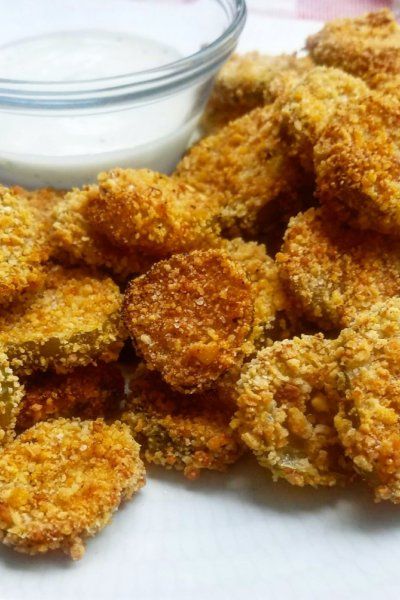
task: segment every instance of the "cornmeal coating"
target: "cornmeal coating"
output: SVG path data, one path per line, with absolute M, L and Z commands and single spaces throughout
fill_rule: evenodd
M 79 367 L 66 374 L 58 374 L 50 372 L 36 373 L 25 381 L 25 392 L 20 407 L 17 420 L 16 429 L 20 431 L 27 429 L 38 422 L 58 417 L 78 417 L 85 419 L 109 418 L 116 415 L 124 396 L 124 379 L 120 370 L 115 363 L 93 366 Z
M 53 213 L 53 238 L 55 249 L 55 256 L 59 262 L 67 266 L 79 266 L 83 264 L 92 267 L 106 269 L 119 279 L 124 280 L 133 274 L 144 272 L 155 261 L 141 255 L 136 251 L 131 251 L 117 247 L 92 227 L 87 216 L 88 205 L 92 199 L 98 195 L 98 186 L 91 186 L 81 190 L 75 189 L 65 195 L 64 199 L 55 206 Z
M 338 340 L 338 352 L 339 370 L 338 387 L 341 393 L 340 410 L 334 422 L 347 455 L 351 458 L 357 471 L 373 486 L 377 500 L 390 500 L 395 503 L 400 503 L 400 420 L 400 298 L 394 298 L 382 303 L 377 304 L 369 311 L 362 313 L 349 329 L 343 331 Z
M 48 272 L 45 284 L 39 291 L 0 313 L 0 342 L 9 357 L 12 368 L 19 374 L 29 374 L 36 370 L 45 370 L 50 368 L 58 372 L 67 372 L 75 367 L 95 364 L 99 361 L 111 362 L 117 359 L 126 336 L 121 317 L 122 296 L 117 285 L 110 278 L 100 275 L 96 276 L 84 270 L 67 270 L 60 267 L 54 267 Z
M 243 347 L 251 332 L 253 321 L 253 289 L 243 270 L 221 250 L 208 250 L 173 256 L 168 260 L 157 263 L 144 275 L 130 282 L 125 294 L 123 313 L 125 323 L 136 347 L 149 369 L 159 371 L 166 382 L 174 388 L 185 393 L 199 392 L 212 386 L 215 381 L 232 366 L 240 360 L 244 352 Z
M 299 158 L 304 168 L 310 172 L 314 171 L 313 160 L 313 149 L 325 127 L 332 121 L 337 110 L 348 103 L 350 99 L 361 99 L 368 94 L 369 88 L 363 81 L 338 69 L 323 67 L 315 67 L 305 74 L 297 85 L 292 85 L 282 97 L 282 134 L 287 141 L 291 152 Z
M 282 75 L 300 76 L 310 68 L 313 63 L 309 57 L 298 58 L 294 55 L 283 54 L 276 56 L 271 56 L 255 52 L 249 52 L 241 55 L 235 53 L 223 66 L 217 77 L 203 117 L 202 125 L 207 132 L 211 133 L 258 107 L 274 101 L 281 89 L 280 82 Z
M 400 235 L 400 180 L 398 166 L 400 114 L 400 100 L 392 95 L 384 96 L 376 92 L 372 92 L 362 100 L 349 101 L 342 111 L 338 112 L 330 125 L 323 132 L 314 150 L 314 157 L 317 180 L 317 194 L 322 204 L 326 206 L 339 218 L 358 228 L 375 230 L 387 234 Z
M 24 390 L 17 377 L 10 367 L 9 361 L 4 352 L 0 352 L 0 446 L 9 442 L 15 435 L 16 418 L 20 409 L 20 404 L 24 394 Z
M 15 299 L 22 293 L 34 290 L 41 284 L 43 277 L 42 265 L 48 258 L 50 252 L 48 246 L 45 242 L 46 238 L 43 225 L 37 214 L 29 205 L 26 199 L 6 188 L 0 186 L 0 304 L 7 304 Z
M 349 471 L 332 421 L 337 411 L 337 401 L 332 383 L 336 366 L 330 344 L 319 334 L 277 342 L 269 348 L 261 350 L 253 361 L 246 365 L 238 384 L 238 409 L 231 424 L 240 435 L 242 440 L 254 453 L 260 465 L 271 470 L 274 480 L 285 479 L 293 485 L 332 486 L 345 481 Z
M 220 231 L 215 221 L 216 209 L 208 201 L 182 182 L 162 174 L 145 169 L 116 169 L 99 175 L 99 193 L 92 197 L 88 205 L 87 216 L 93 227 L 102 233 L 114 244 L 150 256 L 155 259 L 166 258 L 173 254 L 208 247 Z
M 133 439 L 127 426 L 118 422 L 107 426 L 101 419 L 94 421 L 60 419 L 39 423 L 22 434 L 7 446 L 0 455 L 0 538 L 4 544 L 20 552 L 33 555 L 60 549 L 75 560 L 81 558 L 85 552 L 84 539 L 94 535 L 108 524 L 121 502 L 128 499 L 145 484 L 145 473 L 143 464 L 139 457 L 139 446 Z
M 246 234 L 253 234 L 263 228 L 268 220 L 275 219 L 267 210 L 273 204 L 284 205 L 284 212 L 290 216 L 302 209 L 302 193 L 309 182 L 299 164 L 282 145 L 279 122 L 280 111 L 273 105 L 256 109 L 226 126 L 216 134 L 203 139 L 191 149 L 178 165 L 175 176 L 212 200 L 219 206 L 219 221 L 223 230 L 231 236 Z
M 369 308 L 372 304 L 400 294 L 400 244 L 398 240 L 373 232 L 367 232 L 353 229 L 342 223 L 334 220 L 321 208 L 313 208 L 292 218 L 286 233 L 283 248 L 276 258 L 279 272 L 293 310 L 326 330 L 347 328 L 358 313 Z
M 137 369 L 131 382 L 131 392 L 126 410 L 121 419 L 129 425 L 135 438 L 140 444 L 143 457 L 145 461 L 170 469 L 181 471 L 190 480 L 197 478 L 203 469 L 223 471 L 243 454 L 244 448 L 229 425 L 234 410 L 233 405 L 223 401 L 215 390 L 189 396 L 172 390 L 157 374 L 140 365 Z
M 400 71 L 400 28 L 396 21 L 394 14 L 388 8 L 379 11 L 365 14 L 359 17 L 351 19 L 338 19 L 326 23 L 321 31 L 309 37 L 307 41 L 307 47 L 313 60 L 318 64 L 336 67 L 368 81 L 377 73 L 396 74 Z

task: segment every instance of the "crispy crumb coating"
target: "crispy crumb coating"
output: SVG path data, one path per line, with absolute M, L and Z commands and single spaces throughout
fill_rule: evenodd
M 230 419 L 233 413 L 233 405 L 223 401 L 215 390 L 189 396 L 172 390 L 156 373 L 147 370 L 143 365 L 139 365 L 131 382 L 131 391 L 126 410 L 122 416 L 122 420 L 129 425 L 135 438 L 140 443 L 144 461 L 180 471 L 190 480 L 197 478 L 203 469 L 223 471 L 243 454 L 244 448 L 229 426 Z
M 94 535 L 109 523 L 113 514 L 123 500 L 127 500 L 145 484 L 145 473 L 143 464 L 139 457 L 139 446 L 133 439 L 127 426 L 118 422 L 107 426 L 102 420 L 88 421 L 58 419 L 40 423 L 25 432 L 8 445 L 0 455 L 0 535 L 2 542 L 18 551 L 32 555 L 60 549 L 75 560 L 81 558 L 85 552 L 84 539 Z
M 36 373 L 25 381 L 25 390 L 18 415 L 16 429 L 20 431 L 27 429 L 38 422 L 59 417 L 77 417 L 85 419 L 109 418 L 117 414 L 119 408 L 124 395 L 124 379 L 120 370 L 115 363 L 93 366 L 79 367 L 66 374 L 57 374 L 52 372 Z
M 90 274 L 84 270 L 67 270 L 60 267 L 54 267 L 48 271 L 44 287 L 34 294 L 0 313 L 0 342 L 9 357 L 12 368 L 19 374 L 29 374 L 36 370 L 45 370 L 50 368 L 58 372 L 65 372 L 79 366 L 95 364 L 99 361 L 111 362 L 117 359 L 126 336 L 121 317 L 122 296 L 117 285 L 110 278 Z
M 289 296 L 290 304 L 296 313 L 304 316 L 324 329 L 341 329 L 348 326 L 360 311 L 368 309 L 372 304 L 400 294 L 400 243 L 396 239 L 373 232 L 368 232 L 352 229 L 339 221 L 333 220 L 322 208 L 309 210 L 294 217 L 290 222 L 282 249 L 276 258 L 282 282 Z
M 297 85 L 291 87 L 282 98 L 282 134 L 287 141 L 291 152 L 299 158 L 304 168 L 310 172 L 314 171 L 313 160 L 313 149 L 321 133 L 334 117 L 335 113 L 341 106 L 345 106 L 350 99 L 362 99 L 369 91 L 367 85 L 361 80 L 338 69 L 323 67 L 317 67 L 310 70 L 300 81 Z
M 24 389 L 19 380 L 10 367 L 9 361 L 4 352 L 0 352 L 0 446 L 4 445 L 12 440 L 15 434 L 15 429 L 17 416 L 20 409 L 21 403 L 24 393 Z
M 307 41 L 307 47 L 313 60 L 318 64 L 341 68 L 343 70 L 367 81 L 377 73 L 396 74 L 400 71 L 400 28 L 393 13 L 386 8 L 377 12 L 369 13 L 353 19 L 338 19 L 326 23 L 321 31 L 309 37 Z
M 349 470 L 332 421 L 337 411 L 337 403 L 332 384 L 335 371 L 334 351 L 321 334 L 275 342 L 272 347 L 261 350 L 253 361 L 246 365 L 238 384 L 238 409 L 231 424 L 255 455 L 261 465 L 271 470 L 274 480 L 283 478 L 293 485 L 331 486 L 345 482 Z
M 203 139 L 190 150 L 177 166 L 176 177 L 190 185 L 199 192 L 211 198 L 219 207 L 219 219 L 222 229 L 230 235 L 253 234 L 265 226 L 263 215 L 271 203 L 284 204 L 287 215 L 296 214 L 302 207 L 302 192 L 309 183 L 297 161 L 282 147 L 279 124 L 279 112 L 274 105 L 256 109 L 226 126 L 216 134 Z
M 24 292 L 29 292 L 36 289 L 41 283 L 43 278 L 42 265 L 48 258 L 50 251 L 46 239 L 44 227 L 35 210 L 30 207 L 28 202 L 24 197 L 13 192 L 6 188 L 0 186 L 0 304 L 8 304 Z
M 360 315 L 350 328 L 343 330 L 339 338 L 337 351 L 339 366 L 338 388 L 341 393 L 340 410 L 335 420 L 335 424 L 346 453 L 352 460 L 357 471 L 374 487 L 376 500 L 390 500 L 395 503 L 400 503 L 400 420 L 400 298 L 393 298 L 384 303 L 380 303 Z
M 66 192 L 65 190 L 59 190 L 52 188 L 41 188 L 33 190 L 28 190 L 19 186 L 12 186 L 10 189 L 11 192 L 19 196 L 23 196 L 28 201 L 30 205 L 37 209 L 44 218 L 50 218 L 55 205 L 65 196 Z
M 98 195 L 98 189 L 95 185 L 81 190 L 75 189 L 65 195 L 64 199 L 55 206 L 53 214 L 54 218 L 53 227 L 53 238 L 55 249 L 55 256 L 59 262 L 67 266 L 78 266 L 84 264 L 90 267 L 103 268 L 109 271 L 119 279 L 126 279 L 132 274 L 144 272 L 154 261 L 135 252 L 117 247 L 92 227 L 87 217 L 87 211 L 89 202 Z
M 202 197 L 191 188 L 178 180 L 147 169 L 116 169 L 98 175 L 99 193 L 92 196 L 88 204 L 87 216 L 93 227 L 108 238 L 111 243 L 156 259 L 166 258 L 174 254 L 208 247 L 219 232 L 215 220 L 216 210 L 207 199 Z
M 126 291 L 123 310 L 124 321 L 139 353 L 143 358 L 148 368 L 159 371 L 167 383 L 177 390 L 188 393 L 198 392 L 211 387 L 216 380 L 240 359 L 244 352 L 243 347 L 250 334 L 253 321 L 253 289 L 243 270 L 221 250 L 208 250 L 174 256 L 153 266 L 145 275 L 131 281 Z
M 206 107 L 202 123 L 204 129 L 209 133 L 213 132 L 254 109 L 274 101 L 281 89 L 281 81 L 282 75 L 299 76 L 311 68 L 313 63 L 309 57 L 298 58 L 294 55 L 285 55 L 271 56 L 255 52 L 250 52 L 240 55 L 235 53 L 223 66 L 216 79 L 210 98 Z
M 400 182 L 398 171 L 400 112 L 400 101 L 392 95 L 384 96 L 376 92 L 372 92 L 362 100 L 350 101 L 343 110 L 338 112 L 335 119 L 323 132 L 314 150 L 314 156 L 317 179 L 317 194 L 322 204 L 326 206 L 341 219 L 361 229 L 372 229 L 387 234 L 400 235 Z

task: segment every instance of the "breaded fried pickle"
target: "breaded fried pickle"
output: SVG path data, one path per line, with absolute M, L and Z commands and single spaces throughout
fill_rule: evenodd
M 171 469 L 181 470 L 188 479 L 195 479 L 203 469 L 222 471 L 237 460 L 243 452 L 243 447 L 228 425 L 233 413 L 233 404 L 223 401 L 215 390 L 189 396 L 172 390 L 156 373 L 147 370 L 144 365 L 140 365 L 131 381 L 131 392 L 126 410 L 121 419 L 129 425 L 135 438 L 141 445 L 144 460 Z
M 4 544 L 24 553 L 31 554 L 44 553 L 58 548 L 74 559 L 82 558 L 85 550 L 84 539 L 94 535 L 109 523 L 112 515 L 122 501 L 130 499 L 133 493 L 143 486 L 145 479 L 145 471 L 139 456 L 139 447 L 133 439 L 127 426 L 118 423 L 108 426 L 101 420 L 89 421 L 59 419 L 52 421 L 40 423 L 23 433 L 0 454 L 0 538 Z
M 333 424 L 333 419 L 337 411 L 337 405 L 331 382 L 335 371 L 335 364 L 329 342 L 325 341 L 322 334 L 275 342 L 272 347 L 260 351 L 255 359 L 246 366 L 238 384 L 238 410 L 231 424 L 254 454 L 261 465 L 271 470 L 275 480 L 282 478 L 294 485 L 331 486 L 344 482 L 348 470 Z
M 102 276 L 95 276 L 83 270 L 66 270 L 60 267 L 55 267 L 48 272 L 44 287 L 34 294 L 0 313 L 0 343 L 8 354 L 12 367 L 19 374 L 29 374 L 36 370 L 54 369 L 58 372 L 65 372 L 75 367 L 95 364 L 99 361 L 111 362 L 117 359 L 125 337 L 120 313 L 122 296 L 116 284 L 109 278 Z
M 298 58 L 294 55 L 286 55 L 270 56 L 256 52 L 250 52 L 242 55 L 235 54 L 227 61 L 217 76 L 211 96 L 206 107 L 202 123 L 205 130 L 210 133 L 256 108 L 272 102 L 280 91 L 280 81 L 282 74 L 289 74 L 294 77 L 300 75 L 310 69 L 313 64 L 309 57 Z
M 400 298 L 395 298 L 379 304 L 358 317 L 352 327 L 343 331 L 338 340 L 339 378 L 338 382 L 341 393 L 340 410 L 335 420 L 335 424 L 346 453 L 352 460 L 356 469 L 374 487 L 376 500 L 390 500 L 395 503 L 400 503 L 400 312 Z
M 314 157 L 317 180 L 317 193 L 320 201 L 341 219 L 361 229 L 371 229 L 387 234 L 400 235 L 400 181 L 398 163 L 399 148 L 400 102 L 396 97 L 390 95 L 386 97 L 376 92 L 372 92 L 362 100 L 349 101 L 343 110 L 339 111 L 330 125 L 324 130 L 314 151 Z
M 359 312 L 369 308 L 372 304 L 400 294 L 400 243 L 392 238 L 378 233 L 355 230 L 340 222 L 333 220 L 323 209 L 311 209 L 291 219 L 282 249 L 276 258 L 278 268 L 285 289 L 289 295 L 290 303 L 296 313 L 304 316 L 324 329 L 340 329 L 349 325 Z
M 113 363 L 95 366 L 79 367 L 66 374 L 58 374 L 50 372 L 34 374 L 25 381 L 24 394 L 18 414 L 16 430 L 24 430 L 41 421 L 57 417 L 79 417 L 83 419 L 95 419 L 99 417 L 107 418 L 116 414 L 124 395 L 124 379 L 118 367 Z
M 243 270 L 221 250 L 208 250 L 174 256 L 153 266 L 148 272 L 130 283 L 125 294 L 123 314 L 125 323 L 138 351 L 143 357 L 148 368 L 159 371 L 167 383 L 179 391 L 191 393 L 209 388 L 220 376 L 241 359 L 244 344 L 250 334 L 253 321 L 253 289 Z
M 9 361 L 4 352 L 0 352 L 0 446 L 8 442 L 14 437 L 14 433 L 17 415 L 20 408 L 20 403 L 24 394 L 24 389 L 10 367 Z
M 273 105 L 257 109 L 237 120 L 232 122 L 217 133 L 202 140 L 190 150 L 177 166 L 176 176 L 199 192 L 214 200 L 219 207 L 219 219 L 222 229 L 235 236 L 242 232 L 249 233 L 262 229 L 264 224 L 262 217 L 268 206 L 274 203 L 284 203 L 289 214 L 295 214 L 301 209 L 302 203 L 301 194 L 308 183 L 297 161 L 288 155 L 287 150 L 282 149 L 279 124 L 279 113 Z
M 138 170 L 128 169 L 116 169 L 99 175 L 99 193 L 90 198 L 87 209 L 87 216 L 93 227 L 102 233 L 114 244 L 158 259 L 168 257 L 173 254 L 207 247 L 214 239 L 219 231 L 215 221 L 216 208 L 192 189 L 181 182 L 162 174 L 145 169 Z
M 352 19 L 339 19 L 326 23 L 321 31 L 309 37 L 307 41 L 307 47 L 312 58 L 316 63 L 340 68 L 367 81 L 377 73 L 396 74 L 400 72 L 400 28 L 393 13 L 386 9 L 371 13 Z

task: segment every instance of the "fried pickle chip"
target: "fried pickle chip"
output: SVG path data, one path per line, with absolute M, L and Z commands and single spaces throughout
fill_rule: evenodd
M 17 551 L 32 555 L 60 549 L 75 560 L 81 558 L 85 552 L 84 539 L 93 536 L 110 522 L 112 515 L 122 501 L 130 499 L 133 493 L 144 485 L 145 471 L 139 456 L 139 446 L 131 437 L 128 426 L 118 423 L 108 426 L 102 420 L 88 421 L 58 419 L 52 421 L 40 423 L 25 432 L 7 446 L 0 455 L 0 538 L 5 545 L 13 547 Z
M 322 67 L 315 67 L 305 74 L 297 85 L 292 86 L 282 98 L 282 111 L 281 115 L 283 136 L 288 140 L 291 153 L 298 157 L 305 169 L 311 172 L 314 170 L 313 161 L 313 149 L 321 133 L 334 117 L 335 112 L 342 106 L 346 105 L 349 100 L 362 98 L 370 91 L 364 82 L 338 69 Z
M 281 90 L 281 83 L 282 75 L 299 76 L 310 69 L 313 64 L 309 57 L 298 58 L 294 55 L 285 55 L 271 56 L 254 52 L 249 52 L 241 55 L 236 54 L 231 57 L 222 68 L 217 77 L 210 98 L 206 107 L 202 122 L 203 128 L 209 133 L 213 132 L 254 109 L 273 102 Z
M 316 63 L 339 68 L 367 81 L 377 73 L 396 74 L 400 72 L 400 28 L 393 13 L 386 8 L 377 12 L 369 13 L 353 19 L 338 19 L 326 23 L 321 31 L 309 37 L 307 41 L 307 47 L 312 58 Z
M 145 275 L 131 281 L 125 295 L 123 312 L 125 323 L 139 353 L 143 357 L 148 368 L 159 371 L 167 383 L 177 390 L 188 393 L 198 392 L 211 387 L 217 379 L 240 359 L 243 353 L 243 346 L 251 332 L 253 321 L 253 289 L 243 270 L 221 250 L 208 250 L 174 256 L 153 266 Z
M 162 174 L 145 169 L 136 170 L 130 169 L 115 169 L 98 175 L 99 193 L 93 196 L 88 203 L 87 216 L 93 227 L 108 238 L 113 244 L 159 259 L 168 257 L 173 254 L 208 247 L 219 232 L 215 221 L 216 209 L 208 201 L 182 182 Z
M 116 284 L 109 278 L 102 276 L 96 276 L 83 270 L 74 269 L 68 270 L 58 267 L 54 267 L 48 272 L 45 284 L 39 291 L 0 313 L 0 342 L 9 357 L 12 368 L 19 374 L 29 374 L 36 370 L 53 369 L 58 372 L 65 372 L 79 366 L 95 364 L 99 361 L 111 362 L 117 359 L 125 337 L 125 331 L 121 321 L 121 310 L 122 296 Z
M 342 220 L 362 229 L 371 229 L 387 234 L 400 235 L 400 182 L 398 165 L 400 113 L 400 100 L 391 95 L 386 97 L 376 92 L 372 92 L 362 100 L 349 101 L 344 109 L 336 113 L 335 119 L 323 132 L 314 150 L 314 159 L 317 178 L 317 193 L 321 203 Z
M 85 419 L 109 418 L 117 414 L 119 408 L 124 395 L 124 379 L 121 372 L 115 363 L 97 365 L 95 366 L 79 367 L 66 374 L 58 374 L 50 372 L 34 374 L 25 381 L 25 390 L 18 414 L 16 429 L 20 431 L 27 429 L 38 422 L 58 417 L 77 417 Z
M 343 330 L 338 340 L 338 348 L 337 352 L 339 364 L 338 388 L 341 392 L 340 409 L 335 419 L 335 425 L 346 453 L 352 460 L 356 469 L 374 488 L 376 500 L 388 500 L 400 504 L 400 298 L 393 298 L 383 303 L 379 303 L 359 316 L 350 328 Z
M 335 372 L 335 364 L 329 343 L 320 334 L 281 341 L 260 351 L 255 359 L 246 365 L 238 384 L 238 409 L 230 425 L 239 433 L 243 442 L 252 450 L 261 466 L 271 469 L 274 480 L 284 479 L 293 485 L 330 486 L 345 482 L 349 470 L 333 424 L 334 417 L 337 412 L 337 404 L 331 381 Z
M 216 134 L 203 139 L 189 150 L 188 154 L 178 164 L 175 176 L 215 202 L 219 208 L 219 222 L 224 232 L 230 235 L 253 234 L 266 226 L 266 217 L 274 218 L 267 209 L 273 204 L 284 205 L 284 212 L 290 216 L 297 213 L 303 206 L 302 194 L 310 183 L 299 164 L 282 146 L 279 123 L 279 112 L 273 105 L 256 109 L 241 118 L 230 123 Z
M 98 189 L 95 185 L 82 190 L 76 189 L 65 195 L 64 199 L 55 206 L 53 214 L 53 238 L 55 249 L 55 258 L 66 266 L 79 266 L 83 264 L 92 267 L 106 269 L 119 279 L 123 280 L 136 273 L 143 273 L 154 261 L 135 251 L 130 251 L 115 246 L 106 238 L 92 227 L 87 216 L 88 205 L 91 200 L 98 195 Z
M 203 469 L 223 471 L 243 454 L 244 448 L 229 426 L 235 404 L 224 401 L 215 390 L 189 396 L 172 390 L 156 373 L 147 370 L 143 365 L 139 365 L 130 384 L 131 391 L 126 410 L 121 419 L 129 425 L 135 438 L 140 443 L 144 460 L 163 467 L 180 471 L 189 479 L 196 479 Z
M 302 315 L 326 330 L 335 329 L 339 330 L 349 325 L 360 311 L 368 309 L 372 304 L 400 294 L 400 242 L 390 237 L 373 232 L 368 232 L 352 229 L 339 221 L 332 220 L 328 212 L 320 209 L 311 209 L 294 217 L 290 222 L 281 252 L 277 255 L 276 260 L 282 282 L 289 297 L 289 303 L 297 314 Z

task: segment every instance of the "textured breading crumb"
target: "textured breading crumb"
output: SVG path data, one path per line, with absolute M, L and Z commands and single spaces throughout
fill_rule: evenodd
M 320 208 L 311 209 L 294 217 L 289 224 L 282 249 L 276 258 L 278 268 L 293 311 L 298 315 L 302 315 L 326 330 L 334 329 L 339 330 L 349 325 L 358 313 L 369 308 L 372 304 L 400 294 L 400 242 L 388 236 L 384 236 L 378 233 L 355 230 L 340 222 L 332 219 L 329 213 Z
M 310 69 L 313 63 L 309 57 L 298 58 L 294 55 L 285 55 L 271 56 L 254 52 L 250 52 L 242 55 L 235 54 L 225 63 L 217 77 L 209 100 L 204 113 L 202 124 L 205 130 L 210 133 L 224 126 L 229 122 L 240 117 L 254 109 L 274 101 L 281 88 L 280 81 L 283 75 L 289 74 L 294 77 L 298 76 Z
M 307 47 L 313 60 L 317 63 L 340 68 L 367 81 L 377 73 L 396 74 L 400 71 L 400 28 L 396 21 L 395 15 L 387 8 L 376 12 L 369 13 L 353 19 L 338 19 L 326 23 L 321 31 L 309 37 L 307 41 Z
M 162 174 L 145 169 L 136 170 L 130 169 L 115 169 L 98 175 L 99 193 L 92 196 L 87 206 L 87 216 L 93 228 L 106 236 L 113 244 L 157 259 L 166 258 L 174 254 L 208 247 L 220 231 L 215 221 L 216 207 L 189 186 L 177 180 Z
M 55 249 L 54 254 L 58 261 L 67 266 L 85 265 L 92 267 L 106 269 L 120 279 L 125 279 L 133 274 L 145 272 L 153 261 L 137 252 L 117 247 L 92 227 L 87 217 L 88 205 L 92 199 L 98 195 L 98 189 L 95 185 L 81 190 L 75 189 L 65 195 L 64 199 L 55 206 L 53 214 L 53 238 Z
M 0 312 L 0 342 L 9 357 L 12 368 L 19 374 L 29 374 L 36 370 L 44 370 L 51 368 L 59 372 L 65 372 L 75 367 L 95 364 L 99 361 L 111 362 L 117 359 L 126 336 L 121 317 L 122 296 L 117 285 L 109 278 L 100 275 L 96 276 L 83 270 L 75 269 L 67 270 L 60 267 L 54 267 L 48 271 L 45 284 L 42 289 L 9 308 Z
M 144 460 L 167 468 L 182 471 L 188 479 L 196 479 L 203 469 L 223 471 L 243 454 L 244 448 L 230 428 L 229 423 L 233 413 L 234 405 L 221 399 L 215 390 L 189 396 L 172 390 L 157 374 L 140 365 L 135 372 L 130 384 L 131 391 L 126 410 L 122 416 L 122 420 L 129 425 L 135 438 L 140 443 Z
M 109 418 L 117 414 L 124 396 L 124 379 L 120 370 L 115 363 L 94 366 L 79 367 L 66 374 L 57 374 L 50 372 L 34 374 L 25 381 L 23 398 L 21 402 L 16 425 L 16 430 L 21 431 L 27 429 L 40 421 L 58 417 L 77 417 L 84 419 Z
M 121 502 L 129 499 L 145 482 L 144 466 L 139 457 L 139 446 L 133 439 L 127 426 L 119 423 L 108 426 L 102 420 L 86 421 L 60 419 L 38 424 L 25 432 L 8 445 L 0 455 L 0 535 L 2 542 L 20 552 L 31 554 L 45 553 L 51 550 L 61 549 L 73 559 L 80 559 L 85 552 L 84 539 L 94 535 L 109 523 L 113 514 Z
M 15 429 L 17 417 L 20 409 L 22 399 L 24 395 L 24 389 L 19 380 L 10 367 L 9 361 L 6 355 L 0 351 L 0 446 L 4 445 L 12 440 L 15 434 Z
M 345 460 L 333 422 L 338 407 L 332 383 L 336 369 L 330 344 L 319 334 L 275 343 L 272 347 L 260 351 L 255 359 L 245 367 L 238 385 L 238 409 L 231 424 L 255 455 L 261 465 L 271 470 L 275 481 L 281 477 L 293 485 L 332 486 L 345 481 L 351 471 Z
M 302 193 L 309 183 L 297 161 L 288 155 L 287 149 L 282 148 L 279 123 L 279 110 L 273 105 L 256 109 L 241 118 L 230 123 L 216 134 L 203 139 L 199 143 L 192 147 L 177 166 L 175 176 L 215 202 L 219 208 L 219 220 L 222 230 L 230 235 L 253 234 L 266 226 L 264 215 L 273 220 L 275 216 L 267 211 L 270 204 L 284 205 L 284 211 L 289 217 L 302 209 Z
M 317 180 L 317 194 L 322 204 L 341 219 L 358 228 L 375 230 L 387 234 L 400 235 L 400 183 L 398 173 L 399 135 L 400 125 L 400 100 L 392 95 L 384 96 L 376 92 L 371 92 L 362 100 L 349 101 L 345 107 L 336 113 L 335 119 L 323 132 L 314 150 L 314 157 Z
M 191 393 L 211 387 L 216 380 L 242 357 L 244 344 L 250 334 L 253 321 L 253 289 L 243 270 L 221 250 L 208 250 L 174 256 L 153 266 L 146 274 L 132 281 L 126 291 L 123 311 L 125 323 L 137 349 L 149 368 L 159 371 L 167 383 L 182 392 Z
M 356 469 L 370 484 L 375 490 L 376 500 L 390 500 L 395 503 L 400 503 L 400 422 L 400 298 L 394 298 L 376 305 L 372 309 L 361 314 L 350 328 L 343 330 L 338 340 L 337 358 L 339 365 L 338 387 L 341 397 L 339 413 L 335 419 L 335 424 L 346 453 L 352 460 Z

